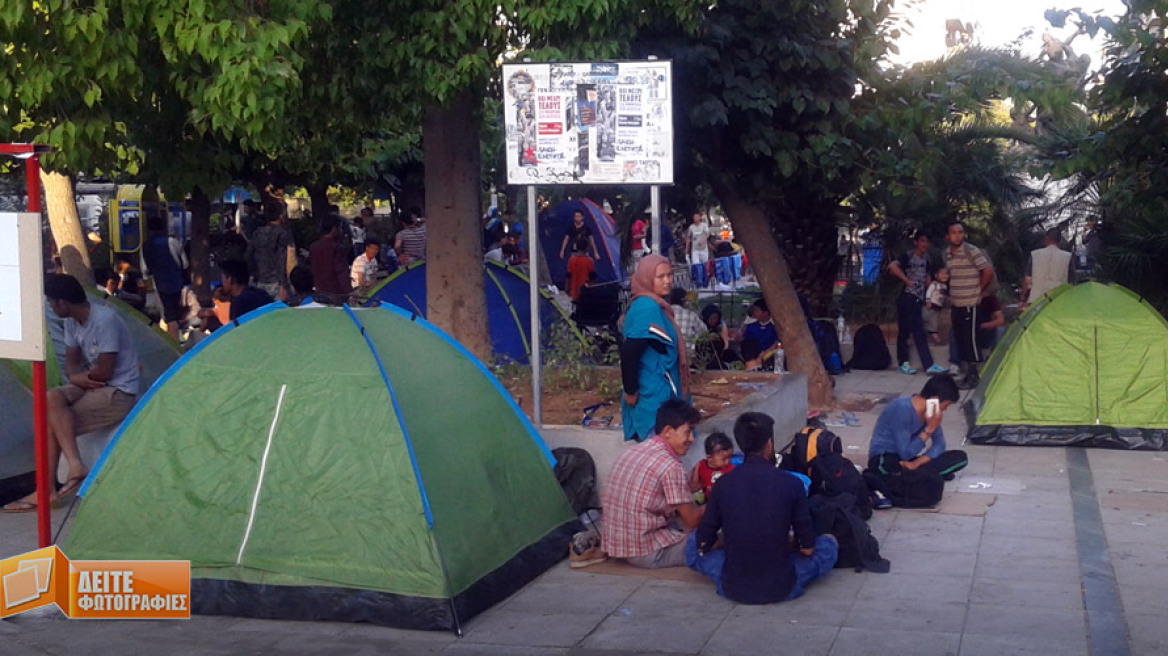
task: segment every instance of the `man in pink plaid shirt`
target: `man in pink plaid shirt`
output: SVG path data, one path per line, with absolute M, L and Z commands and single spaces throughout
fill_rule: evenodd
M 700 414 L 685 401 L 674 399 L 663 404 L 657 412 L 654 434 L 651 438 L 626 450 L 616 463 L 602 493 L 603 514 L 602 545 L 609 556 L 626 559 L 630 565 L 647 568 L 685 566 L 685 538 L 700 522 L 702 512 L 694 503 L 687 484 L 687 475 L 680 457 L 686 454 L 694 441 L 693 428 L 700 420 Z

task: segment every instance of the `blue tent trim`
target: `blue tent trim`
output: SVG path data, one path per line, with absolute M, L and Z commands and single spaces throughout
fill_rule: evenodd
M 414 318 L 413 314 L 393 305 L 381 305 L 381 309 L 412 319 L 414 323 L 426 327 L 450 345 L 484 374 L 501 395 L 516 414 L 532 439 L 543 452 L 550 466 L 555 467 L 556 459 L 541 436 L 508 391 L 502 385 L 497 378 L 482 362 L 460 343 L 433 324 L 422 318 Z
M 483 265 L 484 287 L 486 296 L 488 329 L 494 355 L 523 364 L 529 363 L 531 354 L 530 309 L 530 279 L 520 270 L 488 259 Z M 415 262 L 391 275 L 371 290 L 369 300 L 365 305 L 391 304 L 423 318 L 427 317 L 427 302 L 425 262 Z M 578 331 L 567 315 L 547 292 L 540 289 L 540 317 L 541 329 L 544 333 L 561 321 L 583 340 Z
M 432 529 L 434 524 L 431 508 L 417 460 L 413 444 L 407 428 L 401 420 L 402 414 L 398 399 L 381 359 L 365 330 L 364 326 L 357 317 L 349 305 L 345 303 L 344 308 L 348 316 L 360 330 L 361 335 L 372 355 L 388 392 L 394 412 L 403 435 L 403 439 L 407 449 L 417 485 L 421 498 L 428 527 Z
M 136 403 L 129 414 L 125 417 L 90 471 L 78 492 L 78 497 L 84 497 L 126 429 L 137 417 L 143 408 L 152 397 L 176 372 L 210 344 L 237 327 L 253 320 L 267 313 L 289 307 L 282 302 L 278 301 L 254 310 L 223 326 L 197 344 L 181 357 L 159 377 Z

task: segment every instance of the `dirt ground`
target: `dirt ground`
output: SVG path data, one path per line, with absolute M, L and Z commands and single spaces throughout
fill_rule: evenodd
M 582 423 L 584 409 L 607 401 L 612 404 L 594 410 L 593 417 L 604 427 L 606 418 L 611 417 L 611 425 L 618 425 L 620 421 L 620 369 L 609 367 L 598 367 L 569 372 L 553 369 L 543 370 L 542 419 L 544 424 L 578 425 Z M 691 376 L 691 391 L 695 405 L 705 418 L 712 417 L 725 408 L 737 403 L 747 396 L 775 378 L 776 374 L 764 372 L 724 371 L 704 371 Z M 532 410 L 530 371 L 524 369 L 499 373 L 499 379 L 529 418 Z

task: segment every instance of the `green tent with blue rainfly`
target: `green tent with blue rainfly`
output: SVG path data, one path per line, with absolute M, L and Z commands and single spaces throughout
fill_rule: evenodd
M 1043 296 L 1016 321 L 986 363 L 979 386 L 964 405 L 971 442 L 987 444 L 1054 446 L 1081 446 L 1149 450 L 1168 450 L 1168 322 L 1147 301 L 1122 286 L 1090 282 L 1073 286 L 1064 285 Z
M 429 323 L 391 306 L 372 308 L 286 307 L 278 302 L 245 315 L 196 346 L 159 380 L 129 417 L 82 488 L 83 500 L 63 548 L 74 559 L 179 559 L 192 561 L 192 608 L 197 613 L 308 620 L 363 621 L 415 629 L 449 629 L 509 595 L 562 558 L 576 522 L 553 472 L 554 459 L 527 419 L 487 369 L 465 349 Z

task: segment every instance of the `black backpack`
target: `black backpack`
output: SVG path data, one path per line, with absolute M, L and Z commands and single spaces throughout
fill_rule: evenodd
M 890 571 L 890 562 L 880 556 L 878 542 L 871 532 L 866 522 L 853 510 L 856 501 L 848 492 L 832 497 L 820 494 L 811 496 L 808 501 L 813 527 L 817 535 L 828 533 L 834 536 L 838 543 L 838 555 L 835 568 L 854 568 L 857 573 L 865 569 L 878 573 L 886 573 Z
M 595 464 L 590 454 L 584 449 L 572 447 L 555 448 L 552 453 L 556 460 L 554 473 L 574 513 L 578 515 L 601 506 L 597 494 L 597 481 Z
M 813 426 L 807 426 L 799 432 L 785 450 L 782 466 L 789 471 L 807 475 L 811 480 L 809 494 L 823 494 L 829 496 L 851 494 L 855 501 L 854 510 L 865 520 L 871 517 L 873 510 L 870 492 L 863 478 L 849 459 L 842 455 L 842 443 L 839 437 L 830 431 Z
M 810 464 L 818 455 L 842 454 L 843 450 L 840 438 L 832 432 L 825 429 L 813 426 L 807 426 L 802 429 L 782 451 L 784 457 L 782 463 L 783 468 L 789 471 L 801 473 L 810 477 L 812 473 Z
M 894 506 L 904 508 L 926 508 L 935 506 L 941 501 L 944 488 L 944 481 L 941 475 L 922 469 L 900 471 L 887 475 L 869 469 L 864 472 L 863 477 L 870 490 L 878 491 L 891 501 Z
M 811 464 L 812 474 L 812 486 L 810 492 L 830 497 L 851 498 L 853 502 L 852 510 L 865 521 L 873 515 L 873 504 L 871 494 L 863 477 L 850 460 L 839 454 L 829 454 L 817 457 Z
M 818 351 L 827 373 L 831 375 L 838 375 L 844 373 L 839 354 L 839 342 L 835 326 L 831 321 L 824 319 L 809 322 Z
M 856 331 L 853 342 L 854 346 L 853 356 L 847 365 L 849 369 L 872 370 L 885 370 L 889 368 L 892 359 L 882 330 L 875 324 L 865 324 Z

